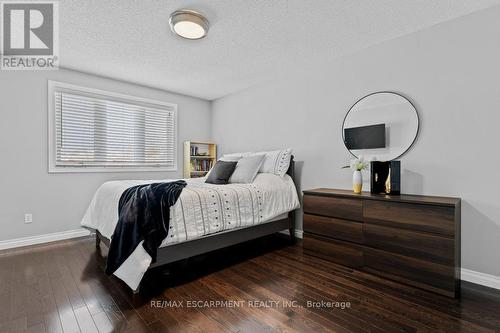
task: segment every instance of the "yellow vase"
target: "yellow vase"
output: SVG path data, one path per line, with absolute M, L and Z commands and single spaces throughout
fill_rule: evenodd
M 360 171 L 354 171 L 353 176 L 353 189 L 354 193 L 359 194 L 362 192 L 363 179 L 362 178 L 362 172 Z

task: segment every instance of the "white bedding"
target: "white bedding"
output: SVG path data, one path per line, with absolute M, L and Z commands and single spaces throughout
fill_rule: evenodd
M 177 202 L 170 210 L 170 227 L 167 238 L 163 241 L 162 246 L 166 246 L 203 237 L 214 233 L 247 227 L 271 221 L 300 206 L 294 183 L 288 175 L 281 177 L 267 173 L 259 173 L 252 184 L 238 184 L 216 185 L 204 183 L 204 178 L 190 179 L 186 180 L 188 184 L 183 190 Z M 118 203 L 121 195 L 126 188 L 141 184 L 146 184 L 160 181 L 127 180 L 105 182 L 96 192 L 81 222 L 82 226 L 97 230 L 110 240 L 118 220 Z M 114 274 L 123 280 L 133 289 L 137 288 L 143 275 L 151 263 L 151 257 L 143 250 L 142 243 Z

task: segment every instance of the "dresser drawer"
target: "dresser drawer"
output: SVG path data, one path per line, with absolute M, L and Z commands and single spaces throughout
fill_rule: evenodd
M 454 267 L 430 262 L 401 255 L 366 247 L 364 251 L 364 261 L 365 265 L 364 270 L 370 272 L 378 274 L 391 279 L 426 289 L 439 292 L 449 296 L 453 296 L 455 285 L 455 271 Z
M 362 221 L 363 217 L 363 205 L 362 200 L 341 198 L 336 198 L 324 196 L 308 195 L 304 195 L 304 200 L 303 204 L 305 213 L 308 213 L 333 217 L 351 220 Z
M 359 243 L 363 243 L 363 234 L 362 223 L 340 219 L 307 214 L 304 214 L 304 223 L 303 228 L 305 232 L 337 239 Z
M 371 200 L 365 200 L 363 206 L 363 211 L 364 221 L 393 227 L 425 232 L 440 234 L 450 237 L 454 237 L 454 228 L 455 210 L 451 207 L 414 204 L 391 202 L 387 202 Z
M 450 265 L 454 264 L 454 239 L 437 235 L 411 231 L 407 230 L 381 226 L 369 223 L 365 223 L 363 226 L 364 244 L 379 249 L 404 255 L 423 259 Z
M 327 239 L 309 234 L 305 234 L 303 242 L 303 248 L 305 253 L 318 257 L 343 265 L 354 268 L 363 268 L 363 251 L 361 247 L 351 243 L 348 243 L 331 239 Z

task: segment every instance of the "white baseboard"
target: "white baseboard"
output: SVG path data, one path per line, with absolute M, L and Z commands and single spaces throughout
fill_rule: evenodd
M 33 245 L 52 242 L 62 240 L 81 237 L 89 235 L 90 233 L 88 230 L 81 228 L 77 229 L 54 233 L 35 236 L 20 238 L 9 240 L 0 241 L 0 250 L 2 250 Z
M 500 277 L 488 274 L 470 270 L 463 268 L 461 270 L 461 280 L 470 282 L 488 287 L 496 289 L 500 289 Z

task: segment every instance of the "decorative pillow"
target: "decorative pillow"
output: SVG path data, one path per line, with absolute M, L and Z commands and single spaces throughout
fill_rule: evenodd
M 232 175 L 229 180 L 229 183 L 252 183 L 258 172 L 262 164 L 265 157 L 264 155 L 255 155 L 251 156 L 244 157 L 238 160 L 236 167 Z
M 225 155 L 218 160 L 223 161 L 238 161 L 243 158 L 242 156 L 232 155 Z
M 229 179 L 233 173 L 238 162 L 234 161 L 222 161 L 218 160 L 210 172 L 205 182 L 215 184 L 228 184 Z
M 224 154 L 222 158 L 220 159 L 226 159 L 228 160 L 232 158 L 240 158 L 253 155 L 253 153 L 251 152 L 238 152 L 236 153 Z
M 283 177 L 286 173 L 289 167 L 291 158 L 293 152 L 291 148 L 286 148 L 288 149 L 281 150 L 262 152 L 258 152 L 254 155 L 264 155 L 265 157 L 263 162 L 259 170 L 260 173 L 271 173 Z

